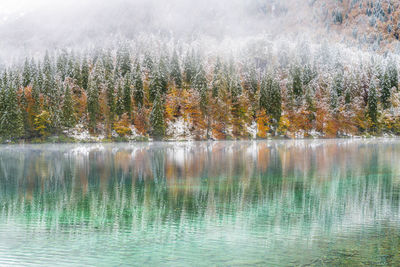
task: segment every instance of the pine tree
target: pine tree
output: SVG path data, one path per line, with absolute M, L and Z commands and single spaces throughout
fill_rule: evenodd
M 219 58 L 217 58 L 217 61 L 214 68 L 214 71 L 212 85 L 212 95 L 214 98 L 218 97 L 220 87 L 222 86 L 222 78 L 221 67 L 221 62 Z
M 196 65 L 195 58 L 195 54 L 193 50 L 192 50 L 191 54 L 188 53 L 185 58 L 184 63 L 183 69 L 184 73 L 185 82 L 189 85 L 194 81 L 194 78 L 196 74 L 196 68 L 195 63 Z
M 17 95 L 15 90 L 9 86 L 1 90 L 2 92 L 0 99 L 1 99 L 0 107 L 1 111 L 0 116 L 0 136 L 5 140 L 14 140 L 18 139 L 23 136 L 24 132 L 24 126 L 23 119 L 20 108 L 19 109 Z
M 244 89 L 248 91 L 252 94 L 254 95 L 257 91 L 258 83 L 256 71 L 254 66 L 249 66 L 245 65 L 244 74 Z
M 381 85 L 381 101 L 383 108 L 383 109 L 387 109 L 390 107 L 391 87 L 392 89 L 391 84 L 390 77 L 388 71 L 386 71 L 382 78 Z
M 62 110 L 62 122 L 63 126 L 67 128 L 74 127 L 76 122 L 76 118 L 74 112 L 74 107 L 73 109 L 74 103 L 72 97 L 71 91 L 69 86 L 67 85 L 65 90 L 63 103 Z
M 140 67 L 139 63 L 137 63 L 136 68 L 135 80 L 134 97 L 136 106 L 139 108 L 143 106 L 144 97 L 143 84 L 142 76 Z
M 81 80 L 80 85 L 84 90 L 88 90 L 89 76 L 89 67 L 88 62 L 85 56 L 82 62 L 81 73 Z
M 129 118 L 131 119 L 132 107 L 132 93 L 130 80 L 128 75 L 125 76 L 124 85 L 124 90 L 123 94 L 124 112 L 126 112 L 127 113 Z
M 23 75 L 23 87 L 27 87 L 31 82 L 32 80 L 31 65 L 28 61 L 27 57 L 25 60 L 23 72 L 22 77 Z
M 301 78 L 301 72 L 300 67 L 296 66 L 295 66 L 292 72 L 292 92 L 295 98 L 298 99 L 302 97 L 303 93 L 302 83 Z
M 391 88 L 396 87 L 394 88 L 398 89 L 398 72 L 397 67 L 393 59 L 392 58 L 389 62 L 387 69 L 388 74 L 389 76 L 390 82 L 390 86 Z
M 375 81 L 372 80 L 369 87 L 368 99 L 368 103 L 367 110 L 368 116 L 371 121 L 372 125 L 371 127 L 374 132 L 377 128 L 378 116 L 378 97 Z
M 91 132 L 96 132 L 97 130 L 97 120 L 99 109 L 99 85 L 100 84 L 96 83 L 96 80 L 92 78 L 89 82 L 87 105 L 87 106 L 89 118 L 89 128 Z
M 181 88 L 182 84 L 182 76 L 180 67 L 179 62 L 178 56 L 175 50 L 172 57 L 171 66 L 171 72 L 170 74 L 171 78 L 175 84 L 176 87 Z
M 46 104 L 48 108 L 52 103 L 51 103 L 53 99 L 56 88 L 55 83 L 54 75 L 52 66 L 48 52 L 46 52 L 44 60 L 43 73 L 44 77 L 43 82 L 43 92 L 47 99 L 47 100 Z
M 344 80 L 343 73 L 340 71 L 338 71 L 335 76 L 334 78 L 333 85 L 333 89 L 338 97 L 342 96 L 343 95 L 344 87 Z
M 123 93 L 123 88 L 120 81 L 119 80 L 118 84 L 116 100 L 116 113 L 119 117 L 123 114 L 124 110 Z
M 160 95 L 158 91 L 155 98 L 153 103 L 153 107 L 150 115 L 151 135 L 157 140 L 159 140 L 163 138 L 165 134 L 164 116 L 163 112 L 163 108 L 162 101 Z
M 125 45 L 120 46 L 117 52 L 117 66 L 118 72 L 123 76 L 121 77 L 125 77 L 125 75 L 131 72 L 131 62 L 129 49 L 127 44 L 123 44 Z
M 278 81 L 274 80 L 271 76 L 267 74 L 263 79 L 261 84 L 260 95 L 260 108 L 265 110 L 266 114 L 273 120 L 275 124 L 278 124 L 281 116 L 282 110 L 282 104 L 281 89 Z
M 156 97 L 157 94 L 162 94 L 163 92 L 163 80 L 161 76 L 161 74 L 158 68 L 154 70 L 153 71 L 150 79 L 149 92 L 149 99 L 152 103 Z

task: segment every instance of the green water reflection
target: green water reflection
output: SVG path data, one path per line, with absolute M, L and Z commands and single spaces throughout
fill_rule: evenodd
M 322 265 L 345 266 L 381 265 L 400 266 L 400 140 L 328 140 L 318 141 L 201 142 L 137 144 L 0 146 L 0 265 L 94 265 L 98 266 L 119 265 L 223 266 L 248 265 L 273 266 L 318 266 Z

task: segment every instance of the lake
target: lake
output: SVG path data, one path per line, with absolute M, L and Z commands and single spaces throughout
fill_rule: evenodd
M 40 145 L 0 145 L 0 265 L 51 266 L 57 265 L 114 266 L 317 266 L 325 265 L 349 266 L 375 265 L 400 266 L 400 140 L 392 139 L 344 140 L 299 140 L 168 143 Z

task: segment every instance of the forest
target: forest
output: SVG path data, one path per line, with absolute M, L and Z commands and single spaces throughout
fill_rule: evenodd
M 230 140 L 264 138 L 325 138 L 359 136 L 400 135 L 400 128 L 397 56 L 392 54 L 367 53 L 340 45 L 312 44 L 305 41 L 271 41 L 263 37 L 246 42 L 237 49 L 223 52 L 199 45 L 154 39 L 149 40 L 119 41 L 114 45 L 104 48 L 91 48 L 78 51 L 65 49 L 47 52 L 41 56 L 28 57 L 2 68 L 0 98 L 0 134 L 2 142 L 78 141 L 102 140 L 126 141 L 131 140 Z

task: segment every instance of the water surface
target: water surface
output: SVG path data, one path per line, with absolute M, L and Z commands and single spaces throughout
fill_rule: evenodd
M 105 266 L 150 265 L 173 266 L 301 266 L 342 265 L 361 266 L 365 265 L 400 266 L 400 140 L 319 140 L 315 141 L 262 141 L 81 145 L 46 145 L 0 146 L 0 266 L 19 265 L 58 266 L 73 265 Z

